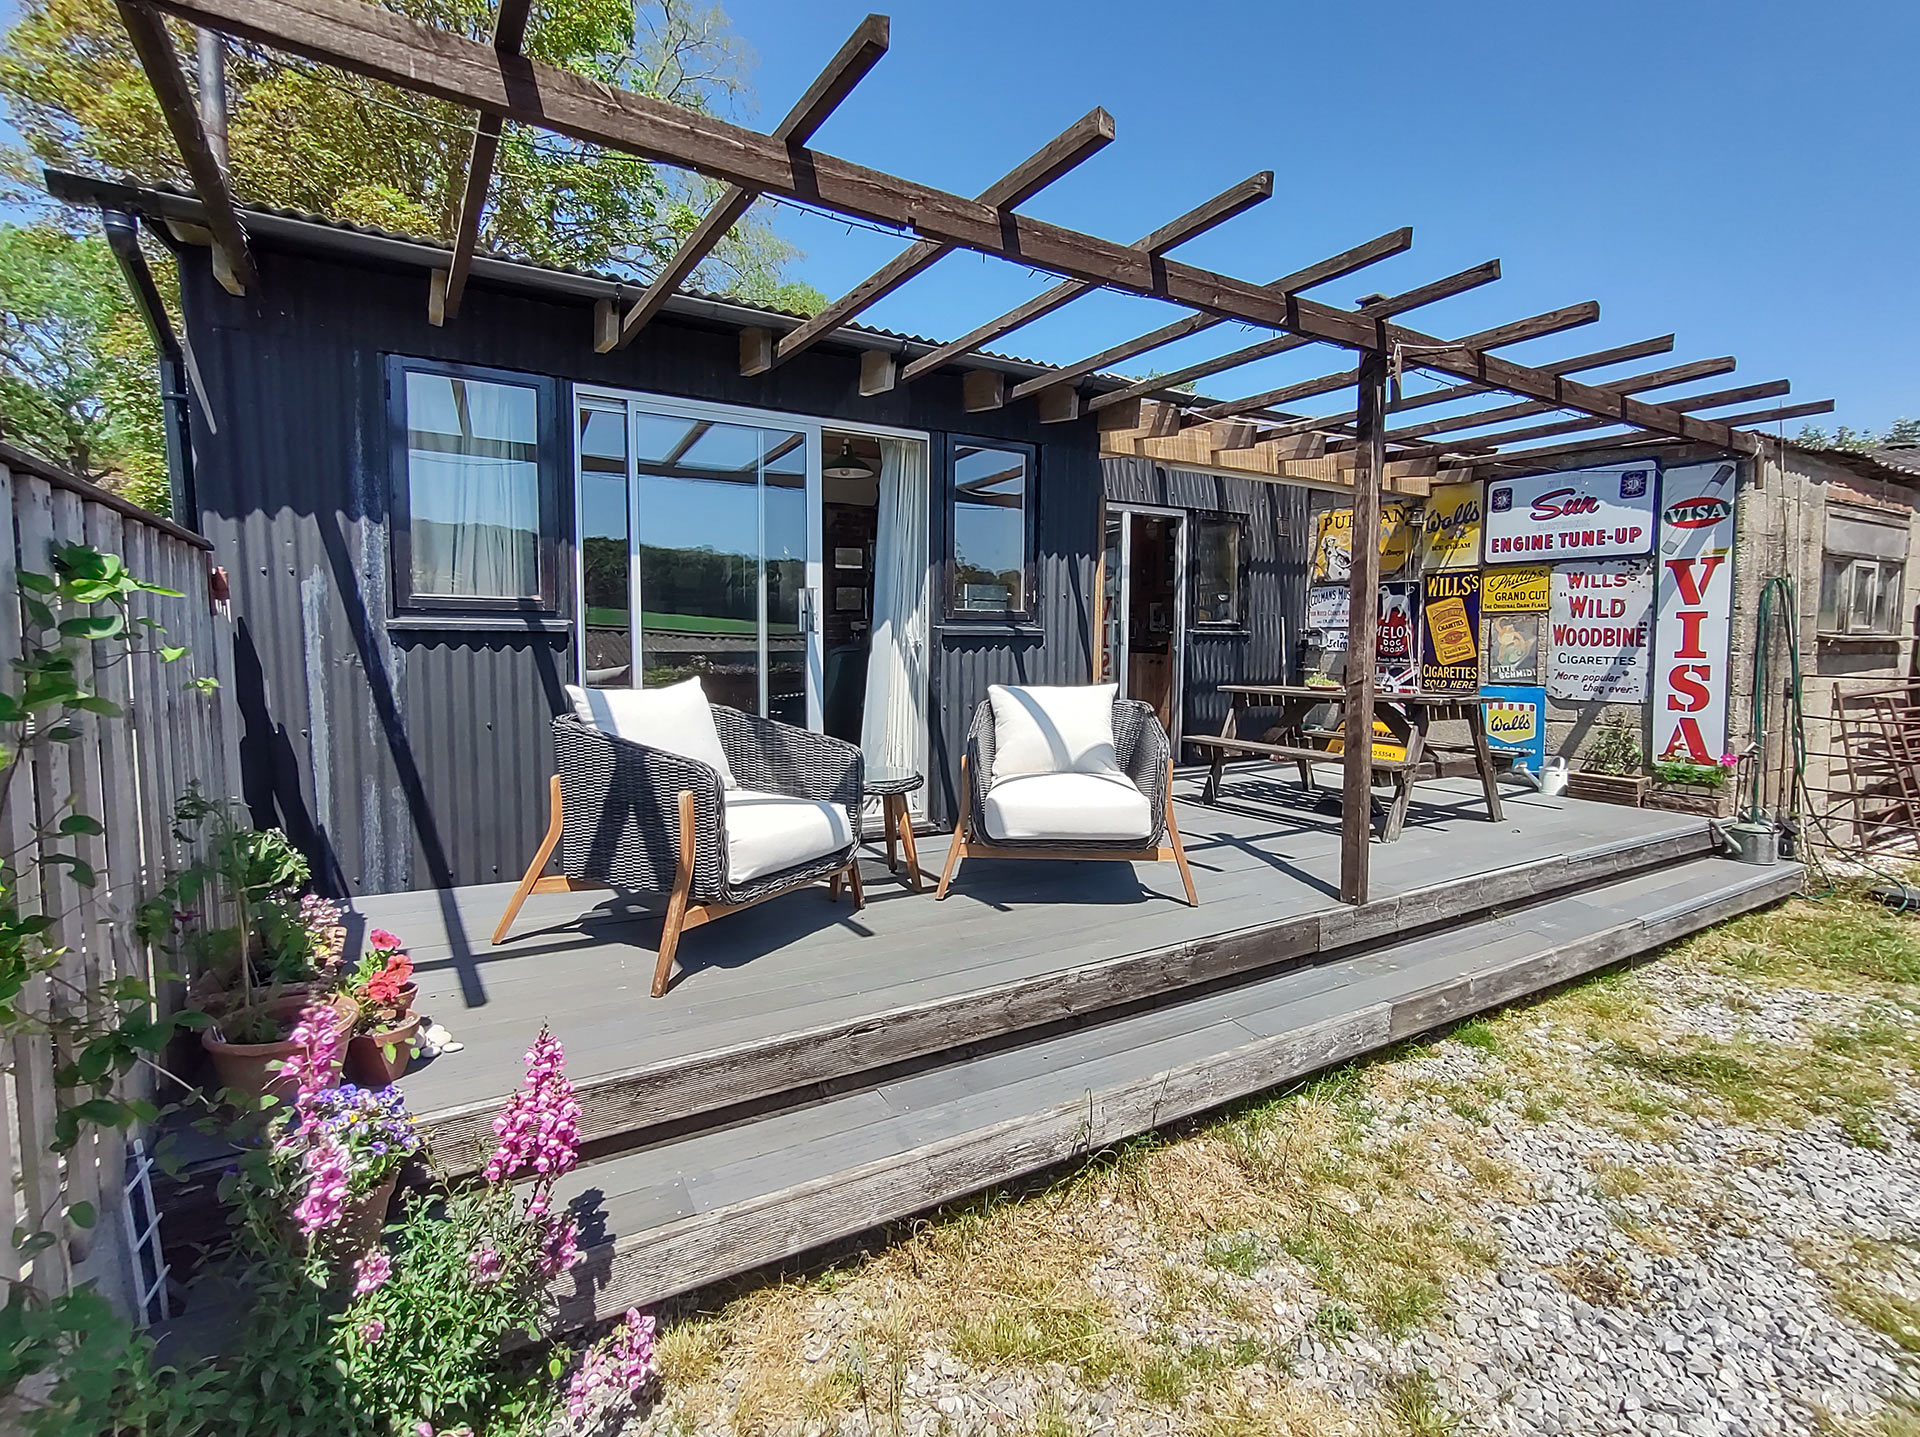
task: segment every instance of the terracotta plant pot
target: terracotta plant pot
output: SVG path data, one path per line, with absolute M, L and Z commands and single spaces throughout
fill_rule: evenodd
M 397 1169 L 380 1186 L 361 1198 L 349 1200 L 345 1205 L 341 1220 L 334 1231 L 334 1240 L 341 1251 L 357 1254 L 377 1245 L 401 1174 Z
M 255 1096 L 270 1094 L 286 1102 L 294 1097 L 294 1083 L 281 1066 L 300 1046 L 288 1040 L 253 1044 L 231 1044 L 216 1036 L 216 1028 L 203 1029 L 200 1041 L 214 1064 L 220 1087 Z M 290 1027 L 309 1002 L 307 994 L 291 994 L 272 999 L 267 1006 L 268 1014 Z M 331 1001 L 342 1030 L 349 1028 L 357 1016 L 357 1005 L 337 994 Z
M 418 989 L 417 983 L 410 981 L 400 988 L 401 1012 L 403 1016 L 412 1015 L 415 1011 L 415 1005 Z
M 1643 805 L 1652 780 L 1644 776 L 1606 774 L 1579 769 L 1568 776 L 1568 792 L 1573 797 L 1638 807 Z
M 373 1088 L 383 1087 L 396 1080 L 406 1072 L 412 1053 L 412 1041 L 421 1023 L 419 1015 L 408 1012 L 393 1026 L 376 1032 L 354 1036 L 349 1042 L 345 1066 L 347 1078 L 361 1086 Z

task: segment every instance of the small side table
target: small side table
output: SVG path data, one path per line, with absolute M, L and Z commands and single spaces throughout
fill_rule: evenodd
M 915 893 L 923 890 L 907 796 L 922 786 L 924 779 L 918 772 L 881 772 L 868 778 L 864 786 L 867 793 L 881 796 L 889 870 L 898 872 L 898 850 L 904 849 L 908 884 Z

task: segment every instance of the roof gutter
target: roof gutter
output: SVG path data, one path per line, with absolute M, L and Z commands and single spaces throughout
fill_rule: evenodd
M 190 530 L 199 531 L 199 514 L 192 459 L 190 411 L 186 361 L 139 242 L 139 216 L 127 210 L 103 207 L 100 212 L 106 240 L 119 266 L 157 352 L 166 459 L 173 519 Z

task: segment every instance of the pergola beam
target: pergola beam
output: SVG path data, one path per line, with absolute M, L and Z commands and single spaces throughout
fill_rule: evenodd
M 215 275 L 231 292 L 242 293 L 257 286 L 258 277 L 226 172 L 210 144 L 197 105 L 172 42 L 159 15 L 145 5 L 128 0 L 116 0 L 119 14 L 202 204 L 217 260 Z
M 1546 401 L 1526 401 L 1516 404 L 1428 421 L 1387 432 L 1389 442 L 1479 427 L 1552 411 L 1556 406 Z M 1734 371 L 1737 361 L 1731 355 L 1686 363 L 1606 382 L 1605 388 L 1623 394 L 1640 393 Z
M 1114 118 L 1103 109 L 1094 109 L 979 195 L 978 201 L 1000 212 L 1009 212 L 1106 146 L 1115 136 Z M 900 252 L 865 279 L 780 340 L 772 360 L 776 366 L 813 345 L 958 247 L 951 243 L 921 239 Z
M 868 14 L 773 131 L 774 137 L 791 144 L 805 144 L 887 51 L 890 40 L 890 22 L 887 16 Z M 626 313 L 612 348 L 624 347 L 653 319 L 758 198 L 757 192 L 730 184 Z
M 476 116 L 461 206 L 456 222 L 451 260 L 446 270 L 435 270 L 429 278 L 429 322 L 438 326 L 457 316 L 471 268 L 503 126 L 501 117 L 483 112 Z M 503 56 L 518 54 L 523 46 L 532 0 L 501 0 L 494 25 L 493 46 Z
M 1097 286 L 1078 280 L 1067 280 L 907 365 L 902 376 L 907 382 L 989 344 L 998 337 L 1054 312 Z M 1154 256 L 1216 226 L 1271 197 L 1274 174 L 1268 170 L 1239 183 L 1136 242 L 1132 248 Z
M 1029 380 L 1010 393 L 1009 398 L 1020 398 L 1056 384 L 1068 383 L 1193 334 L 1202 332 L 1226 321 L 1224 316 L 1203 313 L 1193 314 L 1060 368 L 1054 373 Z M 1267 285 L 1268 292 L 1281 297 L 1345 275 L 1411 247 L 1412 229 L 1408 227 L 1383 235 Z
M 1266 340 L 1169 373 L 1154 376 L 1117 391 L 1099 396 L 1089 406 L 1096 411 L 1131 399 L 1164 394 L 1185 383 L 1295 349 L 1308 341 L 1289 335 Z M 1497 260 L 1402 295 L 1384 304 L 1363 307 L 1363 312 L 1398 313 L 1498 279 L 1499 270 Z M 1210 420 L 1231 418 L 1274 407 L 1293 396 L 1270 390 L 1262 402 L 1221 412 L 1226 406 L 1212 406 L 1203 417 Z M 1598 304 L 1590 304 L 1556 312 L 1550 327 L 1535 332 L 1543 333 L 1598 319 Z M 1307 389 L 1302 394 L 1323 393 L 1327 390 Z
M 1675 347 L 1676 335 L 1668 334 L 1539 365 L 1541 372 L 1556 375 L 1576 373 L 1669 352 Z M 1404 395 L 1390 404 L 1390 410 L 1399 411 L 1430 406 L 1494 391 L 1494 387 L 1483 382 L 1442 387 L 1410 396 Z
M 1587 416 L 1563 421 L 1476 437 L 1450 447 L 1456 450 L 1490 450 L 1505 444 L 1605 427 L 1611 421 Z M 1672 408 L 1683 413 L 1780 396 L 1790 393 L 1790 381 L 1778 380 L 1691 396 L 1686 396 L 1670 401 Z
M 1467 337 L 1460 342 L 1482 350 L 1550 334 L 1596 321 L 1599 317 L 1599 303 L 1590 301 L 1516 321 Z M 1343 371 L 1296 383 L 1246 398 L 1212 405 L 1199 412 L 1199 418 L 1211 420 L 1258 412 L 1299 398 L 1337 391 L 1356 382 L 1354 371 Z M 1238 353 L 1254 357 L 1264 357 L 1254 353 L 1268 346 L 1257 345 Z M 1389 401 L 1388 410 L 1398 407 L 1396 402 Z
M 1355 350 L 1395 346 L 1420 348 L 1419 366 L 1636 426 L 1745 453 L 1758 453 L 1761 439 L 1665 406 L 1631 399 L 1304 298 L 1079 232 L 853 163 L 524 57 L 502 57 L 490 46 L 357 0 L 155 0 L 156 6 L 184 20 L 437 98 L 754 189 L 915 232 L 925 240 L 1015 260 L 1060 275 L 1167 301 L 1216 317 L 1287 331 Z

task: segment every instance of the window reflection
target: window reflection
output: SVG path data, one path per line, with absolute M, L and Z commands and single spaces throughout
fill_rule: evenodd
M 1029 605 L 1026 585 L 1028 462 L 1025 452 L 961 443 L 955 445 L 952 478 L 952 560 L 948 608 L 953 612 L 985 614 L 1025 613 Z
M 632 684 L 632 645 L 630 603 L 630 555 L 627 462 L 627 416 L 623 408 L 583 408 L 579 414 L 580 485 L 584 619 L 584 670 L 588 685 L 620 687 Z

